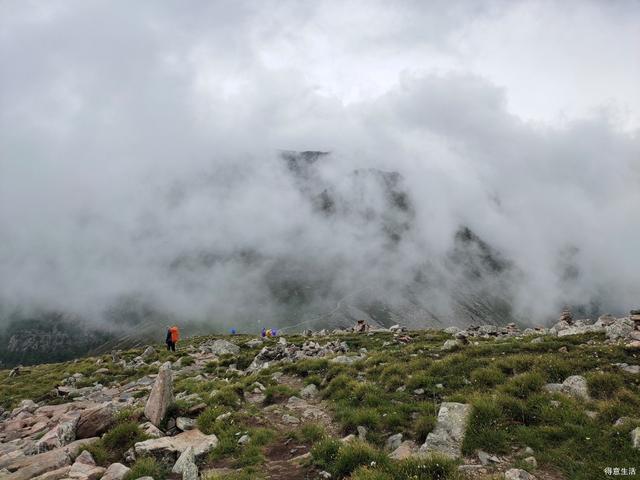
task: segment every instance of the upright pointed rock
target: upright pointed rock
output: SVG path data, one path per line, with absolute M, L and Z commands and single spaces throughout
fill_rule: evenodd
M 454 458 L 461 458 L 461 449 L 468 419 L 471 412 L 471 405 L 451 402 L 442 403 L 438 414 L 436 426 L 433 431 L 429 433 L 425 442 L 420 449 L 420 453 L 437 453 Z
M 173 401 L 172 371 L 170 362 L 165 362 L 160 368 L 144 410 L 145 415 L 154 426 L 159 426 L 165 416 L 169 406 Z

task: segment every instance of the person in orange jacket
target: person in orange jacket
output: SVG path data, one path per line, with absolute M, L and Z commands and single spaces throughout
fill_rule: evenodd
M 179 339 L 179 332 L 178 327 L 174 325 L 174 326 L 167 327 L 167 333 L 166 338 L 167 350 L 174 351 L 176 350 L 176 345 Z

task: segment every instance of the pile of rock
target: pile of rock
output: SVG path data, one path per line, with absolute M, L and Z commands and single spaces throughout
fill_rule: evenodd
M 510 323 L 504 326 L 500 326 L 489 324 L 479 326 L 475 325 L 471 325 L 463 330 L 462 330 L 457 327 L 449 327 L 444 330 L 444 332 L 451 334 L 463 343 L 466 343 L 470 337 L 479 338 L 486 338 L 509 337 L 523 335 L 515 323 Z M 531 332 L 526 331 L 523 333 L 527 334 Z M 538 332 L 527 328 L 532 332 Z
M 629 317 L 617 318 L 609 314 L 601 315 L 596 322 L 592 323 L 589 319 L 574 320 L 570 325 L 566 320 L 561 320 L 549 329 L 549 333 L 560 337 L 564 336 L 603 332 L 607 336 L 608 340 L 616 342 L 621 341 L 633 347 L 640 347 L 640 310 L 631 310 Z
M 280 337 L 279 341 L 275 345 L 263 347 L 246 371 L 250 373 L 267 367 L 275 362 L 288 362 L 312 358 L 324 357 L 330 355 L 338 353 L 346 353 L 349 349 L 346 343 L 334 340 L 323 345 L 313 341 L 307 341 L 301 347 L 294 344 L 289 344 L 284 337 Z
M 216 355 L 237 355 L 240 351 L 240 346 L 225 340 L 219 339 L 217 340 L 211 340 L 207 341 L 200 345 L 200 353 L 210 353 Z
M 570 325 L 572 325 L 574 320 L 573 315 L 571 309 L 567 306 L 566 306 L 561 313 L 561 315 L 559 319 L 559 322 L 565 322 Z

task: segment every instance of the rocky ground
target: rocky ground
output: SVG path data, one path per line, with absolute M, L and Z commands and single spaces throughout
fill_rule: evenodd
M 176 353 L 153 346 L 91 358 L 0 372 L 0 479 L 20 480 L 97 479 L 293 479 L 350 478 L 356 480 L 406 479 L 599 479 L 617 475 L 640 476 L 640 333 L 632 319 L 604 316 L 594 322 L 566 317 L 551 328 L 519 330 L 515 325 L 408 331 L 399 326 L 357 334 L 343 330 L 314 332 L 265 340 L 249 336 L 197 337 L 181 342 Z

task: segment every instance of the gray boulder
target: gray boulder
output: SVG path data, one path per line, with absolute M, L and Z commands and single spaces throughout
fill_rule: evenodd
M 604 327 L 597 325 L 584 325 L 582 326 L 572 326 L 557 332 L 557 336 L 560 337 L 583 334 L 588 333 L 600 332 L 604 331 Z
M 137 456 L 151 455 L 162 461 L 169 462 L 173 465 L 181 454 L 190 447 L 192 447 L 195 459 L 198 460 L 204 456 L 218 445 L 218 438 L 214 435 L 206 435 L 196 429 L 192 429 L 172 437 L 163 437 L 139 442 L 134 445 L 135 452 Z
M 461 343 L 457 340 L 453 340 L 449 339 L 451 340 L 446 340 L 441 348 L 441 350 L 446 351 L 448 351 L 458 347 Z
M 172 468 L 172 473 L 182 474 L 185 469 L 186 469 L 188 464 L 195 464 L 195 455 L 193 447 L 191 445 L 182 452 Z
M 551 393 L 562 393 L 579 399 L 588 400 L 590 399 L 588 392 L 588 388 L 586 379 L 583 376 L 576 375 L 568 377 L 562 384 L 545 384 L 544 389 Z
M 166 361 L 160 368 L 145 407 L 144 412 L 147 419 L 156 426 L 159 426 L 166 414 L 168 407 L 174 401 L 173 392 L 171 363 Z
M 221 355 L 228 354 L 237 355 L 240 351 L 240 347 L 226 340 L 218 339 L 213 342 L 213 344 L 207 346 L 207 349 L 212 353 L 216 355 Z
M 78 417 L 62 422 L 50 430 L 37 442 L 36 447 L 38 452 L 50 450 L 64 446 L 72 442 L 76 439 L 75 436 L 76 426 L 78 421 Z
M 386 447 L 388 450 L 392 450 L 394 451 L 401 446 L 403 437 L 402 433 L 398 433 L 389 437 L 386 442 Z
M 318 396 L 318 392 L 317 387 L 313 384 L 309 384 L 300 391 L 300 396 L 305 399 L 310 399 L 315 398 Z
M 627 338 L 633 330 L 634 330 L 635 326 L 634 322 L 627 318 L 619 318 L 621 319 L 616 319 L 613 323 L 605 327 L 605 333 L 607 337 L 611 340 L 618 340 Z
M 122 480 L 129 472 L 131 469 L 120 463 L 114 463 L 109 466 L 105 472 L 105 473 L 101 480 Z
M 116 412 L 116 408 L 114 404 L 110 402 L 104 404 L 91 409 L 85 410 L 81 413 L 76 426 L 76 438 L 87 438 L 99 436 L 103 433 L 113 424 Z
M 454 458 L 461 458 L 461 448 L 467 423 L 471 410 L 471 406 L 467 404 L 448 402 L 441 403 L 436 425 L 433 431 L 429 433 L 425 442 L 420 448 L 420 453 L 437 453 Z

